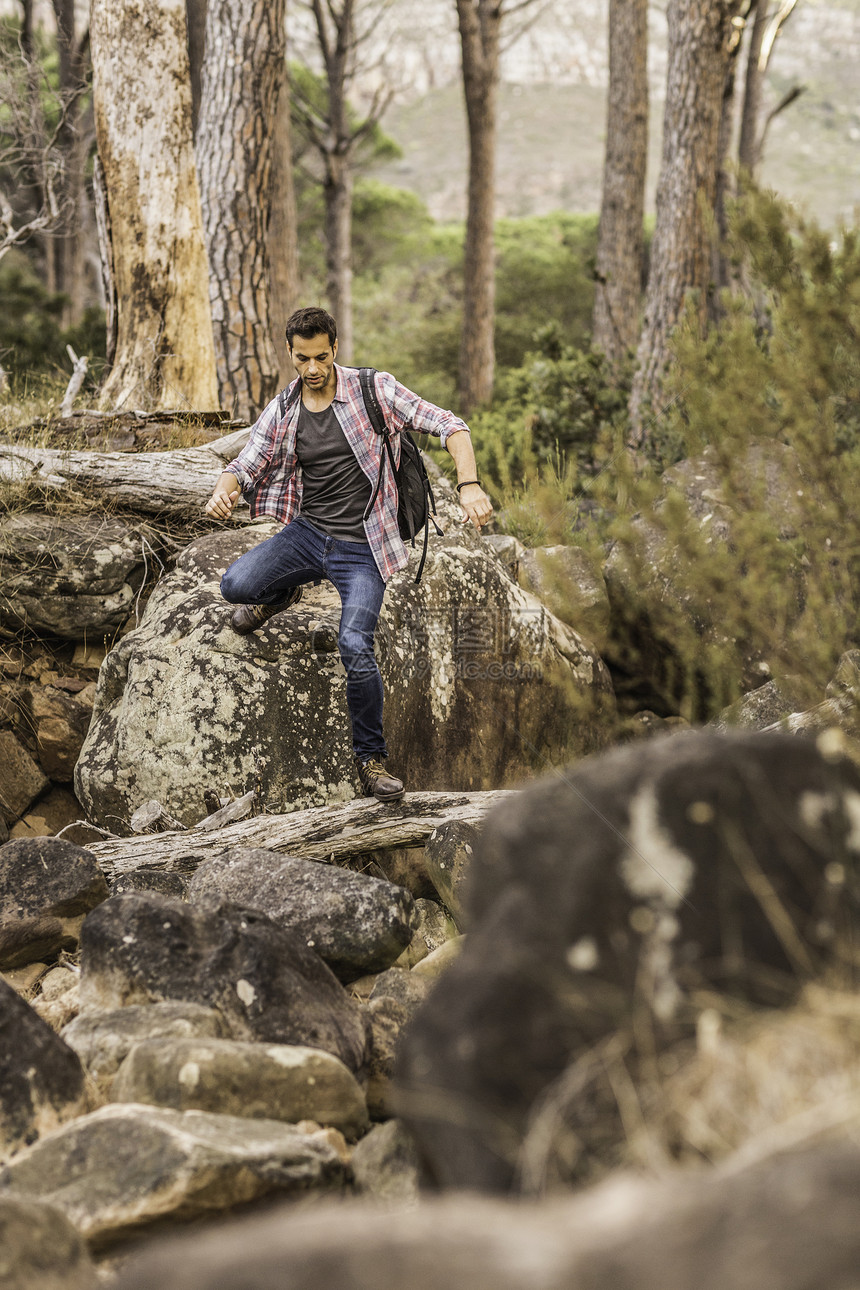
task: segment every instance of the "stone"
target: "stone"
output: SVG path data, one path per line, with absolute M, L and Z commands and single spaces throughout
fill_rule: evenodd
M 415 902 L 415 911 L 416 927 L 409 945 L 398 958 L 395 965 L 409 969 L 438 949 L 453 937 L 457 936 L 458 930 L 453 920 L 436 900 L 420 899 Z
M 40 980 L 49 970 L 47 964 L 39 962 L 27 964 L 19 968 L 8 970 L 0 975 L 5 982 L 24 998 L 29 999 Z
M 46 775 L 54 782 L 71 782 L 75 764 L 79 756 L 91 720 L 91 707 L 56 685 L 32 686 L 29 693 L 28 715 L 31 729 L 35 731 L 39 762 Z
M 296 934 L 283 929 L 259 912 L 204 901 L 191 905 L 153 892 L 134 892 L 110 898 L 84 921 L 81 942 L 81 1008 L 106 1010 L 131 1004 L 171 1000 L 193 1002 L 219 1008 L 234 1038 L 317 1047 L 338 1057 L 357 1075 L 364 1067 L 367 1039 L 362 1016 L 330 969 Z
M 585 638 L 602 644 L 607 636 L 610 620 L 609 598 L 599 565 L 584 548 L 576 546 L 554 545 L 525 549 L 520 559 L 518 573 L 520 583 L 539 598 L 562 621 L 570 625 Z
M 49 781 L 40 768 L 10 730 L 0 730 L 0 810 L 7 824 L 11 824 L 26 812 L 28 808 L 49 786 Z
M 15 839 L 0 847 L 0 968 L 16 967 L 56 953 L 61 949 L 76 949 L 82 918 L 108 896 L 107 882 L 93 855 L 87 850 L 65 840 L 52 838 Z
M 62 1030 L 62 1038 L 77 1054 L 90 1077 L 99 1088 L 106 1089 L 124 1060 L 135 1045 L 146 1040 L 221 1038 L 228 1032 L 222 1017 L 216 1009 L 193 1003 L 164 1002 L 145 1005 L 132 1005 L 107 1011 L 81 1013 Z
M 710 727 L 719 731 L 729 731 L 733 729 L 764 730 L 780 723 L 798 709 L 798 688 L 771 680 L 747 693 L 720 713 L 718 717 L 708 723 Z
M 474 860 L 468 910 L 470 930 L 458 959 L 448 967 L 400 1040 L 397 1103 L 436 1185 L 502 1190 L 519 1185 L 517 1171 L 533 1108 L 572 1062 L 612 1035 L 647 1023 L 658 1049 L 685 1032 L 684 1004 L 696 990 L 725 988 L 754 1004 L 772 1006 L 791 1001 L 800 981 L 826 973 L 846 956 L 860 908 L 859 834 L 860 772 L 829 733 L 817 742 L 787 735 L 692 732 L 622 748 L 531 786 L 488 815 Z M 582 1097 L 566 1109 L 577 1151 L 567 1167 L 575 1180 L 604 1147 L 610 1121 L 597 1122 Z M 482 1117 L 463 1128 L 456 1107 L 482 1107 Z
M 0 980 L 0 1158 L 7 1157 L 86 1109 L 86 1093 L 84 1072 L 76 1055 L 10 986 Z
M 6 589 L 0 609 L 0 625 L 76 640 L 116 629 L 127 619 L 144 575 L 144 559 L 140 531 L 121 520 L 98 515 L 58 516 L 29 512 L 9 515 L 0 522 L 0 577 Z
M 355 1140 L 370 1127 L 364 1094 L 350 1071 L 332 1054 L 316 1049 L 294 1046 L 243 1042 L 218 1039 L 159 1039 L 138 1042 L 130 1051 L 116 1074 L 109 1096 L 112 1102 L 146 1103 L 182 1111 L 195 1109 L 220 1114 L 297 1123 L 306 1119 L 338 1129 L 349 1140 Z
M 463 926 L 463 886 L 468 873 L 473 853 L 481 831 L 471 825 L 453 821 L 436 828 L 428 839 L 425 848 L 425 861 L 428 873 L 440 898 L 450 912 L 460 931 Z
M 219 577 L 230 563 L 277 529 L 259 524 L 244 530 L 216 532 L 196 540 L 181 553 L 174 569 L 157 582 L 138 627 L 117 641 L 101 669 L 92 723 L 75 772 L 75 789 L 89 819 L 115 833 L 146 800 L 156 800 L 187 827 L 196 824 L 200 813 L 200 765 L 207 765 L 207 779 L 242 795 L 260 782 L 262 808 L 271 813 L 351 799 L 358 791 L 345 698 L 345 673 L 336 650 L 339 598 L 329 583 L 307 588 L 301 603 L 245 638 L 230 629 L 231 607 L 220 598 Z M 497 559 L 454 518 L 458 507 L 448 498 L 441 510 L 452 517 L 445 538 L 433 541 L 420 585 L 408 569 L 389 580 L 375 644 L 386 691 L 386 717 L 391 764 L 412 790 L 477 790 L 514 784 L 544 764 L 545 755 L 561 760 L 604 746 L 615 701 L 608 672 L 590 646 L 509 578 Z
M 327 963 L 341 980 L 347 981 L 388 968 L 410 942 L 417 920 L 413 898 L 405 889 L 382 880 L 324 864 L 286 856 L 260 848 L 231 847 L 201 864 L 188 884 L 189 900 L 211 897 L 260 910 L 280 926 L 290 930 Z
M 447 941 L 418 962 L 412 969 L 413 974 L 431 982 L 437 980 L 458 958 L 465 942 L 465 936 L 453 936 Z
M 6 1290 L 98 1290 L 98 1278 L 85 1243 L 71 1222 L 57 1208 L 0 1195 L 0 1284 Z
M 78 826 L 76 821 L 83 821 L 83 811 L 73 794 L 67 787 L 55 785 L 36 802 L 30 809 L 10 830 L 10 836 L 14 839 L 51 837 L 62 831 L 62 840 L 86 847 L 91 842 L 100 838 L 99 834 L 83 822 Z
M 188 895 L 188 880 L 181 874 L 152 869 L 141 868 L 132 872 L 121 874 L 111 879 L 109 886 L 111 895 L 118 895 L 135 891 L 152 891 L 186 900 Z
M 182 1112 L 150 1106 L 115 1104 L 104 1107 L 60 1129 L 16 1157 L 0 1171 L 0 1191 L 56 1205 L 95 1249 L 134 1235 L 151 1224 L 211 1215 L 274 1193 L 299 1193 L 340 1189 L 344 1180 L 344 1166 L 323 1133 L 302 1134 L 295 1127 L 271 1120 L 254 1120 L 195 1111 Z
M 401 1031 L 409 1019 L 409 1012 L 406 1006 L 387 994 L 371 999 L 363 1008 L 369 1023 L 371 1038 L 370 1057 L 365 1090 L 367 1110 L 373 1120 L 384 1120 L 393 1114 L 391 1088 L 397 1044 Z
M 492 550 L 496 557 L 506 568 L 510 576 L 515 580 L 517 579 L 519 563 L 527 550 L 521 541 L 512 535 L 506 534 L 487 534 L 482 536 L 483 543 Z
M 781 717 L 764 728 L 768 730 L 785 729 L 794 734 L 815 735 L 832 728 L 842 730 L 854 739 L 860 738 L 860 650 L 848 650 L 841 656 L 835 672 L 826 688 L 824 701 L 802 711 L 794 711 Z
M 31 1000 L 31 1005 L 36 1012 L 52 1029 L 58 1033 L 71 1023 L 78 1014 L 79 1008 L 79 986 L 75 983 L 63 993 L 50 998 L 45 998 L 39 994 Z
M 443 1290 L 464 1286 L 475 1290 L 677 1290 L 807 1290 L 811 1287 L 854 1287 L 860 1251 L 855 1202 L 860 1184 L 860 1154 L 855 1131 L 850 1142 L 829 1141 L 719 1170 L 675 1171 L 663 1180 L 620 1177 L 582 1194 L 516 1204 L 464 1194 L 442 1199 L 429 1198 L 407 1213 L 374 1212 L 367 1204 L 326 1206 L 316 1213 L 291 1213 L 282 1205 L 270 1213 L 160 1243 L 131 1262 L 121 1273 L 116 1290 L 279 1290 L 325 1290 L 342 1286 L 357 1290 Z
M 414 1014 L 429 992 L 432 986 L 432 980 L 428 977 L 424 977 L 414 972 L 395 967 L 377 976 L 370 992 L 370 999 L 374 1000 L 385 997 L 390 997 L 403 1006 L 409 1019 Z
M 355 1190 L 359 1196 L 371 1198 L 377 1203 L 399 1211 L 417 1206 L 419 1199 L 419 1164 L 415 1144 L 400 1120 L 391 1119 L 373 1127 L 354 1149 L 351 1161 Z

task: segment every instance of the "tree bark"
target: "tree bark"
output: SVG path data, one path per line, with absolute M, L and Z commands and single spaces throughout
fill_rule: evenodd
M 84 311 L 84 257 L 82 213 L 86 195 L 85 183 L 86 167 L 92 141 L 92 122 L 86 120 L 82 97 L 88 70 L 88 39 L 76 33 L 74 0 L 52 0 L 56 20 L 59 61 L 59 93 L 65 110 L 56 143 L 64 159 L 59 193 L 62 217 L 50 247 L 54 260 L 55 289 L 67 297 L 62 316 L 62 324 L 66 327 L 79 323 Z
M 358 852 L 423 845 L 435 828 L 450 820 L 480 825 L 488 810 L 511 797 L 516 789 L 483 792 L 459 793 L 426 792 L 409 794 L 401 803 L 393 804 L 380 811 L 378 804 L 361 798 L 339 806 L 306 809 L 283 815 L 263 815 L 228 826 L 213 833 L 198 827 L 187 831 L 104 841 L 88 844 L 103 868 L 111 874 L 126 874 L 142 867 L 193 873 L 200 863 L 221 849 L 232 846 L 260 847 L 321 863 L 333 862 Z
M 464 255 L 464 307 L 459 384 L 460 409 L 463 415 L 492 398 L 495 360 L 494 338 L 495 276 L 494 221 L 495 197 L 495 167 L 501 0 L 457 0 L 469 145 L 468 203 Z
M 717 144 L 716 181 L 714 204 L 714 226 L 715 234 L 712 243 L 711 285 L 708 302 L 708 317 L 710 322 L 717 322 L 722 315 L 721 295 L 730 282 L 730 268 L 725 253 L 725 247 L 728 231 L 727 202 L 732 190 L 732 182 L 727 168 L 735 119 L 735 98 L 737 68 L 741 45 L 742 26 L 733 26 L 729 41 L 729 53 L 724 83 Z
M 657 195 L 657 210 L 643 331 L 637 354 L 638 365 L 630 403 L 631 443 L 641 447 L 648 437 L 646 411 L 656 409 L 668 356 L 668 341 L 691 292 L 698 293 L 697 312 L 703 326 L 707 318 L 721 113 L 730 53 L 733 17 L 739 6 L 738 0 L 670 0 L 668 10 L 668 62 L 661 170 Z
M 116 505 L 145 515 L 161 515 L 187 521 L 203 517 L 203 508 L 221 471 L 247 441 L 248 431 L 243 430 L 201 447 L 160 452 L 133 453 L 37 448 L 16 444 L 0 444 L 0 478 L 36 482 L 57 490 L 76 486 L 96 495 L 108 506 Z M 248 514 L 239 508 L 238 515 Z
M 192 101 L 192 132 L 196 139 L 201 104 L 203 68 L 205 53 L 205 32 L 207 17 L 207 0 L 186 0 L 187 37 Z
M 609 23 L 609 88 L 602 204 L 599 227 L 592 337 L 594 347 L 603 351 L 613 369 L 634 349 L 638 338 L 642 274 L 644 201 L 648 143 L 647 0 L 610 0 Z
M 268 231 L 269 273 L 269 311 L 278 369 L 278 386 L 285 387 L 294 375 L 285 340 L 285 326 L 289 317 L 300 305 L 300 273 L 297 228 L 296 198 L 293 173 L 289 75 L 288 71 L 279 96 L 277 115 L 272 141 L 272 190 Z
M 352 281 L 352 218 L 353 176 L 349 159 L 335 154 L 328 156 L 324 187 L 325 209 L 325 231 L 327 250 L 327 292 L 330 310 L 338 323 L 339 361 L 346 363 L 352 362 L 354 343 Z
M 184 0 L 92 0 L 91 31 L 96 131 L 107 196 L 117 300 L 117 341 L 115 361 L 101 393 L 102 407 L 214 408 L 218 398 L 200 202 L 192 148 L 190 88 Z
M 285 0 L 209 0 L 201 107 L 195 148 L 200 182 L 219 388 L 222 404 L 238 416 L 252 420 L 277 390 L 278 370 L 269 317 L 267 236 L 271 198 L 272 130 L 286 73 Z

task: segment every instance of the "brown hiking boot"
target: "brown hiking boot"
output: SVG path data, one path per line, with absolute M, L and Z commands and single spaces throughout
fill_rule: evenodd
M 302 596 L 302 587 L 295 587 L 285 601 L 273 605 L 259 604 L 242 605 L 235 609 L 230 620 L 233 630 L 242 635 L 246 635 L 255 631 L 265 623 L 271 617 L 298 603 Z
M 391 775 L 386 771 L 382 758 L 371 758 L 363 762 L 356 758 L 356 764 L 361 785 L 366 796 L 373 796 L 382 802 L 386 802 L 400 800 L 404 795 L 404 785 L 402 781 Z

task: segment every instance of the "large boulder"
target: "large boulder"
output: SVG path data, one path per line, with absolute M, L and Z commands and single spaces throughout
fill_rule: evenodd
M 106 880 L 93 855 L 85 849 L 60 838 L 17 838 L 0 847 L 0 969 L 15 967 L 50 956 L 62 948 L 76 949 L 83 917 L 109 896 Z
M 141 625 L 120 640 L 101 669 L 92 725 L 75 772 L 76 791 L 90 818 L 116 831 L 145 800 L 158 800 L 185 825 L 199 820 L 202 788 L 228 783 L 238 794 L 260 782 L 264 806 L 271 812 L 353 797 L 357 789 L 345 695 L 345 674 L 335 647 L 341 604 L 331 585 L 307 588 L 302 603 L 245 638 L 230 628 L 231 607 L 219 595 L 220 576 L 232 561 L 276 530 L 274 525 L 257 525 L 243 531 L 214 533 L 192 543 L 151 595 Z M 515 583 L 479 538 L 446 514 L 447 538 L 433 540 L 422 582 L 416 587 L 411 569 L 390 580 L 375 642 L 386 691 L 386 728 L 392 764 L 412 789 L 493 789 L 519 780 L 550 755 L 559 760 L 601 746 L 608 723 L 598 715 L 614 703 L 608 672 L 589 646 Z
M 438 1185 L 503 1189 L 516 1185 L 530 1122 L 555 1088 L 556 1111 L 568 1096 L 569 1176 L 583 1176 L 591 1165 L 589 1134 L 606 1133 L 607 1119 L 596 1115 L 576 1080 L 565 1094 L 564 1071 L 614 1033 L 636 1038 L 647 1033 L 658 1047 L 684 1029 L 687 1000 L 699 989 L 728 988 L 752 1003 L 776 1004 L 792 998 L 799 982 L 850 959 L 860 903 L 860 771 L 835 745 L 832 734 L 816 742 L 785 735 L 687 733 L 618 750 L 528 788 L 489 815 L 475 851 L 467 911 L 470 930 L 459 958 L 448 969 L 401 1039 L 398 1108 L 417 1138 L 429 1179 Z
M 71 1222 L 57 1209 L 32 1201 L 24 1201 L 3 1195 L 0 1199 L 0 1284 L 6 1290 L 97 1290 L 99 1281 L 85 1243 Z
M 182 1112 L 150 1106 L 119 1104 L 107 1106 L 60 1129 L 14 1159 L 0 1173 L 0 1189 L 15 1196 L 39 1199 L 60 1209 L 94 1246 L 104 1245 L 165 1219 L 184 1220 L 219 1212 L 275 1192 L 293 1193 L 340 1188 L 344 1179 L 344 1165 L 323 1131 L 304 1133 L 298 1127 L 271 1120 L 255 1120 L 195 1111 Z
M 356 1006 L 324 962 L 297 935 L 276 925 L 263 914 L 227 904 L 202 903 L 193 906 L 153 892 L 135 892 L 110 898 L 87 918 L 82 928 L 80 1006 L 82 1012 L 178 999 L 218 1008 L 235 1038 L 318 1047 L 339 1057 L 352 1072 L 360 1073 L 365 1065 L 367 1040 L 365 1024 Z
M 0 978 L 0 1158 L 4 1158 L 53 1130 L 66 1120 L 81 1114 L 86 1108 L 85 1076 L 78 1057 L 10 986 Z
M 410 942 L 417 919 L 413 898 L 405 889 L 385 881 L 324 864 L 281 855 L 261 848 L 237 847 L 227 849 L 199 866 L 189 884 L 190 901 L 211 897 L 260 910 L 278 924 L 299 935 L 332 969 L 341 980 L 350 981 L 366 974 L 380 972 L 391 966 Z
M 0 623 L 8 628 L 42 632 L 72 640 L 115 630 L 130 616 L 136 591 L 143 581 L 145 564 L 144 544 L 139 530 L 120 520 L 97 515 L 57 516 L 29 512 L 7 516 L 0 524 L 0 579 L 5 591 L 0 603 Z
M 116 1290 L 284 1290 L 325 1290 L 347 1286 L 353 1290 L 449 1290 L 451 1286 L 482 1290 L 686 1290 L 799 1290 L 854 1287 L 860 1251 L 855 1199 L 860 1182 L 860 1157 L 855 1130 L 851 1141 L 821 1143 L 748 1165 L 690 1174 L 677 1171 L 662 1182 L 622 1177 L 582 1195 L 521 1205 L 466 1195 L 425 1201 L 411 1212 L 379 1213 L 365 1204 L 292 1215 L 281 1205 L 274 1212 L 160 1244 L 130 1263 L 121 1274 Z

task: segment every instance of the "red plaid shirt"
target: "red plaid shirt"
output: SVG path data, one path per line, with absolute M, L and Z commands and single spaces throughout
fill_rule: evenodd
M 268 515 L 288 525 L 299 514 L 302 494 L 301 470 L 296 457 L 296 436 L 301 399 L 296 399 L 283 419 L 279 416 L 278 397 L 270 402 L 251 429 L 248 445 L 224 468 L 235 475 L 250 502 L 252 518 Z M 406 428 L 438 436 L 443 446 L 452 432 L 469 430 L 460 418 L 418 397 L 389 374 L 381 371 L 376 378 L 377 394 L 391 434 L 395 458 L 399 464 L 400 444 L 398 434 Z M 373 428 L 366 413 L 358 370 L 335 365 L 336 387 L 332 408 L 363 472 L 375 484 L 379 469 L 382 440 Z M 408 549 L 399 534 L 397 518 L 397 490 L 389 467 L 385 467 L 383 483 L 365 527 L 367 539 L 380 572 L 385 582 L 408 563 Z

